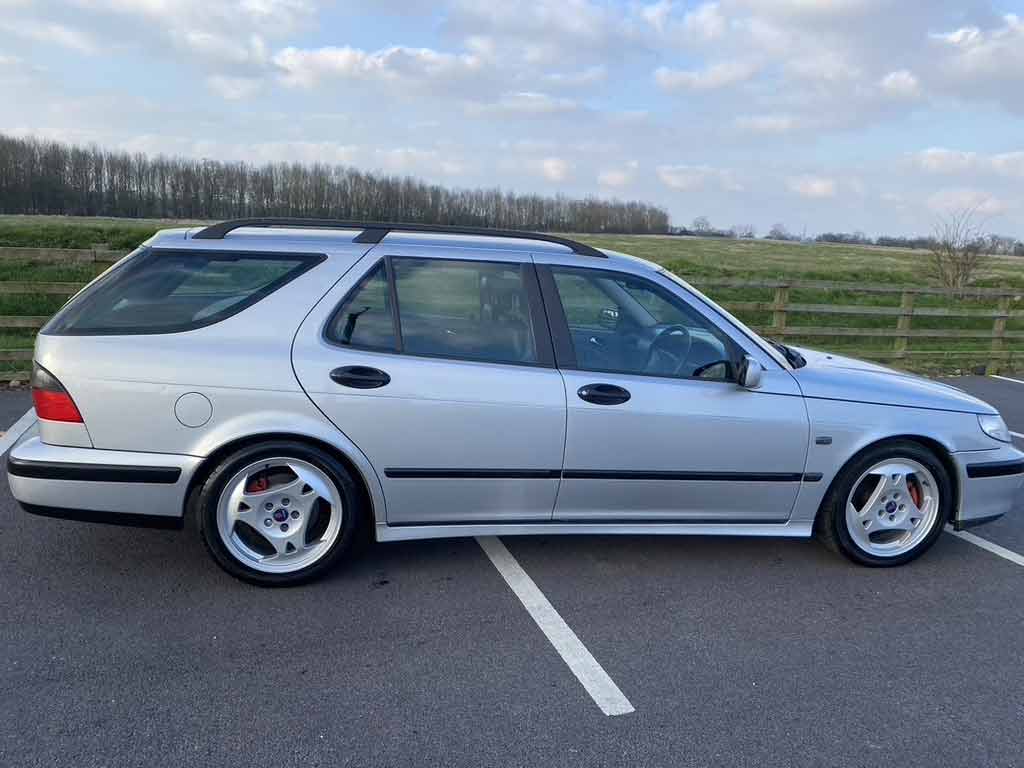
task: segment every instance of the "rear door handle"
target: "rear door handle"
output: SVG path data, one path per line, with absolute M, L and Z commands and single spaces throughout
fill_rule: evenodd
M 624 403 L 631 399 L 630 391 L 618 386 L 604 383 L 596 383 L 582 386 L 577 393 L 582 400 L 599 405 L 616 405 Z
M 383 371 L 372 367 L 362 366 L 343 366 L 330 371 L 330 378 L 335 382 L 343 386 L 360 389 L 370 389 L 383 387 L 390 383 L 390 376 Z

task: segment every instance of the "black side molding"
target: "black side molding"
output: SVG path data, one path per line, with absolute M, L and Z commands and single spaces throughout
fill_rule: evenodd
M 125 526 L 175 530 L 181 530 L 184 526 L 184 518 L 144 514 L 134 514 L 63 508 L 20 503 L 22 508 L 28 513 L 45 517 L 95 523 Z
M 181 476 L 181 469 L 176 467 L 160 467 L 90 464 L 28 460 L 9 457 L 7 463 L 8 473 L 14 476 L 40 479 L 97 482 L 158 484 L 175 484 Z
M 500 469 L 484 468 L 386 468 L 384 472 L 386 477 L 394 479 L 565 479 L 687 481 L 758 482 L 819 482 L 822 478 L 821 473 L 729 472 L 620 470 Z
M 968 478 L 988 478 L 1021 474 L 1024 474 L 1024 460 L 1009 460 L 1004 461 L 968 464 L 966 468 Z
M 752 472 L 748 473 L 736 472 L 690 471 L 603 470 L 565 470 L 561 476 L 566 479 L 651 480 L 749 482 L 801 482 L 804 477 L 803 473 Z
M 418 468 L 385 468 L 385 476 L 394 479 L 549 479 L 558 479 L 561 474 L 560 470 L 504 469 L 440 469 Z

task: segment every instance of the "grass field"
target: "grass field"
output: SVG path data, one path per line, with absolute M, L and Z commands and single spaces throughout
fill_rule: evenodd
M 650 236 L 575 235 L 577 239 L 599 247 L 622 251 L 660 264 L 699 286 L 703 280 L 722 278 L 760 280 L 824 281 L 849 283 L 849 290 L 792 289 L 789 300 L 793 303 L 899 307 L 900 294 L 866 294 L 857 289 L 865 285 L 935 286 L 926 252 L 908 250 L 853 246 Z M 0 246 L 88 248 L 103 242 L 116 251 L 128 251 L 161 228 L 195 222 L 14 216 L 0 216 Z M 954 373 L 987 361 L 990 343 L 987 339 L 949 338 L 912 340 L 909 350 L 943 350 L 957 353 L 947 359 L 920 358 L 903 361 L 899 364 L 926 372 Z M 104 269 L 103 264 L 47 264 L 0 262 L 0 280 L 84 282 Z M 1024 258 L 993 257 L 975 282 L 975 286 L 1020 289 L 1022 294 L 1010 309 L 1024 309 Z M 789 313 L 787 326 L 881 329 L 896 327 L 896 318 L 888 316 Z M 893 339 L 864 336 L 829 338 L 807 336 L 786 339 L 807 346 L 855 352 L 864 356 L 892 351 Z M 0 295 L 0 314 L 49 315 L 64 301 L 58 296 Z M 913 317 L 913 328 L 985 332 L 992 329 L 991 318 Z M 774 293 L 768 288 L 710 288 L 707 293 L 727 306 L 733 302 L 771 302 Z M 917 295 L 916 306 L 995 309 L 995 299 L 952 299 L 942 296 Z M 31 347 L 33 332 L 11 329 L 0 335 L 0 347 L 7 349 Z M 742 320 L 756 326 L 771 326 L 771 312 L 737 311 Z M 1024 356 L 1023 340 L 1011 339 L 1005 347 Z M 1024 330 L 1024 318 L 1010 318 L 1007 330 Z M 22 363 L 9 363 L 13 370 L 22 367 Z

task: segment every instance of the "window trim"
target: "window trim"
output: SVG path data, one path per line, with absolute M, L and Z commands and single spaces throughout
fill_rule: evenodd
M 392 282 L 389 277 L 390 271 L 390 265 L 384 257 L 373 263 L 359 278 L 353 287 L 349 289 L 331 312 L 323 326 L 322 337 L 329 345 L 343 349 L 357 349 L 367 351 L 391 353 L 401 352 L 400 334 L 395 309 L 395 299 Z M 383 269 L 384 277 L 389 295 L 391 322 L 395 342 L 392 347 L 375 346 L 364 344 L 345 344 L 331 334 L 330 330 L 335 324 L 336 319 L 342 311 L 359 292 L 363 289 L 379 267 Z
M 582 372 L 672 380 L 735 385 L 735 379 L 706 379 L 698 377 L 649 373 L 611 369 L 583 367 L 578 363 L 566 314 L 553 274 L 554 270 L 562 270 L 568 272 L 585 272 L 605 275 L 614 280 L 626 278 L 636 280 L 651 288 L 656 295 L 681 300 L 711 326 L 718 328 L 707 316 L 691 303 L 686 301 L 656 282 L 636 273 L 568 264 L 547 263 L 536 265 L 544 298 L 545 307 L 552 322 L 551 328 L 558 369 Z M 727 333 L 719 328 L 719 332 L 724 335 L 736 353 L 742 354 L 745 350 Z M 731 360 L 733 370 L 735 377 L 736 361 Z
M 326 253 L 280 252 L 187 248 L 143 247 L 131 256 L 120 261 L 73 297 L 49 320 L 39 333 L 44 335 L 63 336 L 114 336 L 165 335 L 192 331 L 220 323 L 248 309 L 326 260 Z M 218 312 L 190 322 L 167 326 L 104 327 L 83 329 L 66 329 L 54 330 L 52 326 L 66 309 L 74 302 L 86 301 L 113 278 L 141 259 L 153 259 L 174 255 L 207 256 L 212 262 L 218 257 L 227 257 L 269 261 L 291 260 L 297 262 L 295 267 L 236 304 Z
M 494 365 L 552 369 L 556 368 L 555 354 L 552 345 L 550 328 L 538 280 L 537 269 L 532 261 L 512 261 L 485 259 L 450 258 L 442 256 L 414 256 L 385 254 L 373 264 L 343 296 L 324 323 L 321 338 L 329 346 L 340 349 L 436 360 L 446 360 Z M 393 264 L 394 260 L 403 260 L 429 262 L 449 262 L 457 264 L 491 264 L 507 267 L 516 267 L 520 272 L 527 298 L 538 361 L 530 362 L 494 360 L 468 356 L 408 352 L 405 347 L 401 326 L 401 313 Z M 392 348 L 375 347 L 353 344 L 342 344 L 328 335 L 328 330 L 332 325 L 337 314 L 359 291 L 368 277 L 381 263 L 385 263 L 385 274 L 391 299 L 391 314 L 396 337 L 396 345 Z

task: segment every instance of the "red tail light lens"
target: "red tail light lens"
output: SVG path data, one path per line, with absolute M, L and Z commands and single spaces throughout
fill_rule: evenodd
M 34 406 L 38 418 L 51 421 L 83 423 L 82 417 L 74 402 L 57 378 L 34 361 L 31 381 Z

